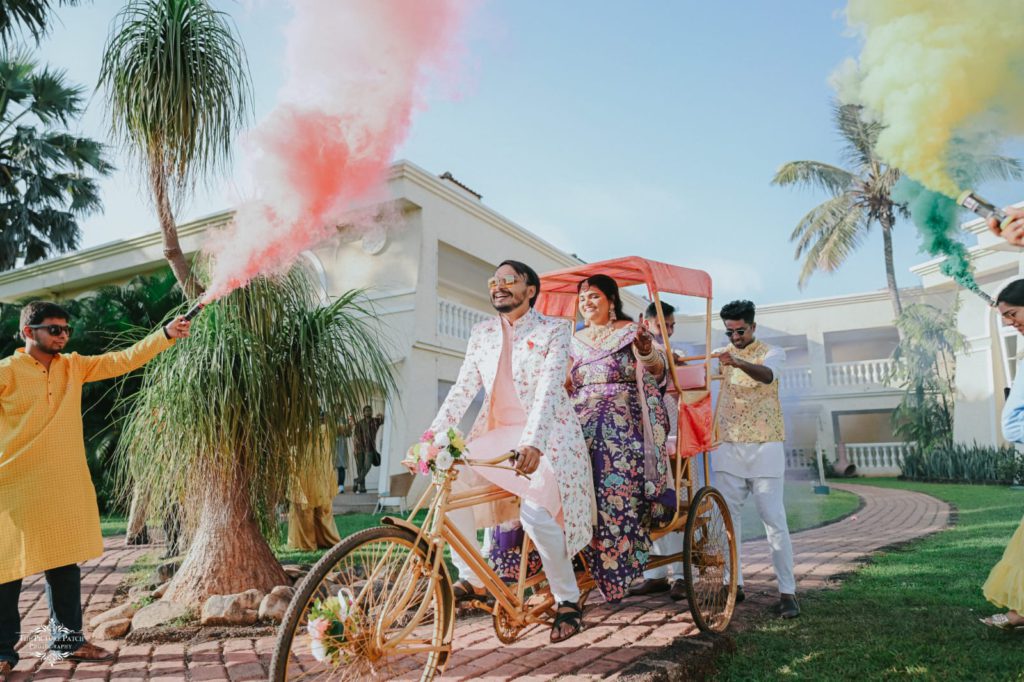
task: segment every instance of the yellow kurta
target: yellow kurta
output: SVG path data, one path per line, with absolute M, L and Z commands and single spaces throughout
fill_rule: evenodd
M 55 355 L 48 370 L 21 349 L 0 362 L 0 584 L 12 581 L 49 569 L 81 562 L 101 556 L 103 547 L 96 496 L 87 465 L 83 436 L 81 394 L 83 383 L 112 378 L 136 369 L 173 344 L 160 329 L 126 350 L 95 356 L 83 356 L 76 353 Z
M 288 531 L 288 545 L 294 548 L 308 550 L 331 547 L 340 541 L 333 515 L 332 505 L 337 489 L 336 478 L 337 474 L 334 464 L 334 442 L 328 438 L 326 428 L 322 427 L 319 436 L 311 446 L 315 448 L 313 465 L 293 479 L 289 488 L 290 505 Z

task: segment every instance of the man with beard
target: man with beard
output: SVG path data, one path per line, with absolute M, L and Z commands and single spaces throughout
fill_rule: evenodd
M 510 260 L 502 262 L 488 283 L 492 305 L 499 315 L 474 326 L 459 375 L 429 430 L 440 435 L 458 424 L 481 388 L 487 392 L 483 407 L 466 444 L 471 457 L 482 459 L 517 450 L 516 470 L 531 477 L 527 480 L 506 469 L 463 467 L 455 484 L 461 488 L 488 481 L 514 493 L 521 499 L 519 519 L 536 546 L 557 608 L 551 634 L 552 642 L 567 639 L 582 630 L 582 612 L 578 603 L 580 595 L 572 565 L 572 557 L 590 541 L 596 510 L 589 456 L 582 430 L 563 386 L 569 365 L 570 327 L 565 321 L 544 317 L 532 309 L 541 288 L 536 271 L 521 262 Z M 475 543 L 477 528 L 515 520 L 514 507 L 485 508 L 481 505 L 448 513 L 461 534 Z M 452 554 L 460 575 L 454 591 L 458 600 L 479 600 L 485 597 L 482 581 L 459 556 Z
M 742 508 L 748 497 L 753 496 L 758 513 L 764 525 L 780 595 L 775 611 L 783 618 L 794 618 L 801 613 L 796 599 L 792 548 L 783 501 L 785 461 L 783 442 L 785 438 L 778 379 L 785 360 L 785 350 L 756 339 L 755 306 L 751 301 L 732 301 L 721 309 L 720 316 L 731 344 L 717 352 L 724 376 L 718 406 L 718 425 L 721 444 L 711 457 L 716 486 L 722 493 L 729 508 L 737 539 L 742 537 L 741 520 Z M 739 590 L 736 601 L 743 600 L 742 552 L 738 551 L 737 561 Z
M 0 362 L 0 679 L 4 679 L 20 658 L 15 650 L 21 623 L 18 605 L 23 577 L 44 571 L 54 637 L 50 647 L 58 657 L 73 661 L 102 661 L 111 659 L 114 654 L 84 640 L 82 633 L 81 585 L 79 563 L 99 557 L 103 551 L 97 503 L 86 460 L 82 430 L 81 385 L 114 377 L 133 371 L 172 345 L 176 339 L 188 337 L 190 323 L 181 316 L 126 350 L 95 356 L 62 353 L 72 334 L 67 311 L 52 302 L 37 301 L 23 307 L 19 325 L 26 347 Z

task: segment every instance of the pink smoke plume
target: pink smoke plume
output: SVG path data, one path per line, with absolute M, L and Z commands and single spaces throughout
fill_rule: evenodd
M 231 224 L 213 236 L 205 247 L 212 260 L 211 282 L 202 301 L 210 302 L 246 284 L 258 275 L 283 273 L 302 253 L 336 234 L 341 217 L 355 206 L 383 198 L 388 165 L 397 146 L 406 138 L 414 110 L 423 107 L 423 90 L 429 75 L 449 72 L 458 54 L 458 34 L 475 3 L 459 0 L 292 0 L 294 16 L 287 28 L 287 79 L 275 110 L 245 137 L 245 155 L 256 195 L 239 206 Z

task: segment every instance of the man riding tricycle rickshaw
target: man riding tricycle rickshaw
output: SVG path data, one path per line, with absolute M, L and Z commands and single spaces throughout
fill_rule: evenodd
M 618 601 L 644 569 L 682 562 L 690 610 L 700 630 L 720 632 L 728 626 L 735 604 L 737 580 L 736 542 L 725 501 L 714 487 L 696 487 L 696 480 L 709 481 L 707 455 L 712 446 L 711 367 L 711 281 L 707 273 L 634 257 L 577 266 L 539 276 L 522 262 L 504 261 L 488 283 L 491 302 L 498 314 L 474 327 L 457 381 L 421 442 L 411 448 L 405 464 L 432 481 L 407 520 L 385 517 L 380 526 L 355 533 L 327 552 L 299 585 L 282 626 L 272 665 L 272 679 L 430 679 L 443 670 L 452 651 L 456 604 L 471 604 L 491 611 L 497 639 L 510 644 L 534 627 L 549 626 L 551 642 L 566 640 L 584 628 L 583 606 L 594 588 L 608 601 Z M 681 359 L 655 342 L 647 326 L 630 322 L 623 310 L 619 287 L 643 285 L 657 305 L 663 292 L 705 300 L 705 354 Z M 486 393 L 483 409 L 466 438 L 455 428 L 482 387 Z M 652 554 L 653 540 L 682 532 L 682 552 Z M 495 529 L 490 563 L 481 555 L 476 529 Z M 654 306 L 654 336 L 669 339 L 660 305 Z M 678 405 L 678 433 L 671 439 L 665 404 Z M 663 402 L 665 391 L 676 394 L 678 401 Z M 701 477 L 695 455 L 704 454 Z M 445 561 L 449 549 L 454 576 Z M 573 333 L 578 313 L 583 324 Z

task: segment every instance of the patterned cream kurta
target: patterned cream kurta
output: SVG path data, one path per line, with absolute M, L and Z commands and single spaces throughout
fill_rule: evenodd
M 544 317 L 532 309 L 512 326 L 512 370 L 516 394 L 528 415 L 519 446 L 534 446 L 548 459 L 555 475 L 561 503 L 568 555 L 573 556 L 590 541 L 596 516 L 596 508 L 589 455 L 580 425 L 564 387 L 569 365 L 570 325 L 563 320 Z M 436 433 L 458 425 L 469 406 L 481 388 L 485 388 L 488 397 L 467 439 L 472 440 L 488 431 L 491 397 L 502 349 L 503 336 L 499 317 L 495 316 L 478 324 L 473 328 L 457 381 L 450 391 L 430 429 Z
M 116 377 L 136 369 L 173 344 L 160 329 L 126 350 L 95 356 L 83 356 L 76 353 L 55 355 L 48 370 L 21 349 L 0 362 L 0 583 L 10 582 L 49 569 L 81 562 L 101 556 L 103 547 L 96 498 L 85 456 L 82 421 L 81 394 L 83 383 Z

